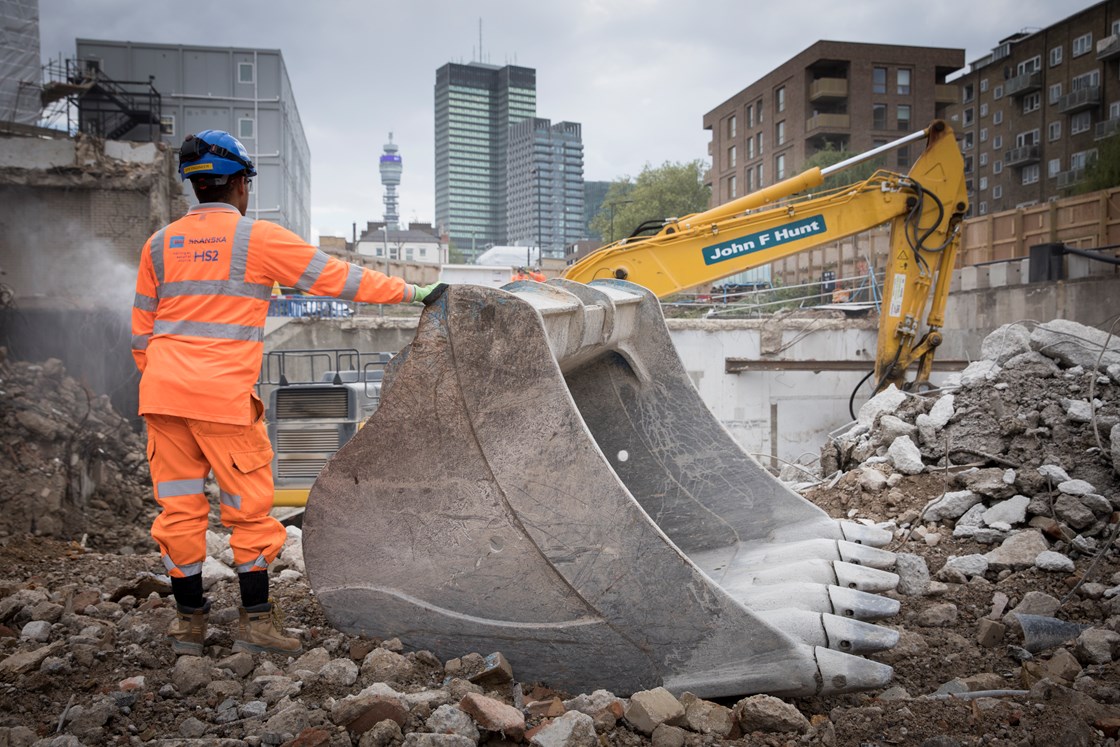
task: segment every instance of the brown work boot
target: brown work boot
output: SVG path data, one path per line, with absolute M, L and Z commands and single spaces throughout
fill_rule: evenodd
M 168 630 L 168 635 L 171 640 L 173 652 L 177 655 L 184 655 L 203 656 L 210 605 L 208 600 L 202 608 L 190 608 L 176 604 L 176 618 Z
M 232 649 L 235 652 L 260 653 L 275 653 L 291 655 L 299 655 L 302 651 L 302 646 L 298 638 L 287 637 L 283 635 L 282 615 L 274 601 L 249 608 L 239 607 L 239 620 L 238 629 Z

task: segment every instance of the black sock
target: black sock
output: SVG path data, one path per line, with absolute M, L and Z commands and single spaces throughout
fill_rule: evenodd
M 180 607 L 192 610 L 203 608 L 206 604 L 203 595 L 203 586 L 201 573 L 181 578 L 171 577 L 173 596 Z
M 242 606 L 248 609 L 268 604 L 269 580 L 267 571 L 253 571 L 238 573 Z

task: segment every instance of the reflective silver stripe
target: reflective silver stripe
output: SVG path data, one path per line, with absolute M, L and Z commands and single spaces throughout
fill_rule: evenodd
M 200 478 L 198 479 L 186 479 L 160 482 L 157 487 L 158 497 L 162 499 L 190 495 L 203 494 L 204 479 Z
M 320 250 L 317 250 L 306 267 L 304 272 L 294 286 L 301 291 L 309 291 L 314 284 L 319 278 L 330 259 L 329 255 Z
M 363 269 L 359 266 L 354 264 L 349 264 L 346 280 L 342 290 L 338 297 L 345 300 L 354 301 L 358 292 L 363 273 Z
M 144 335 L 132 335 L 131 342 L 131 346 L 133 350 L 146 350 L 151 336 L 149 333 Z
M 164 279 L 164 238 L 165 228 L 160 228 L 152 237 L 150 243 L 150 255 L 157 284 L 157 297 L 158 295 L 158 286 L 162 284 Z
M 249 572 L 255 569 L 268 569 L 268 564 L 263 555 L 263 554 L 253 561 L 254 562 L 238 565 L 235 570 L 239 573 Z
M 134 299 L 133 307 L 142 311 L 153 312 L 157 310 L 158 304 L 158 298 L 136 293 Z
M 176 321 L 162 321 L 157 319 L 154 324 L 153 334 L 173 334 L 198 337 L 257 342 L 263 342 L 264 327 L 208 322 Z
M 184 296 L 215 295 L 255 298 L 261 300 L 267 300 L 271 297 L 272 285 L 229 280 L 190 280 L 165 283 L 160 290 L 161 298 Z
M 239 220 L 235 230 L 233 239 L 229 275 L 230 281 L 242 281 L 246 278 L 250 236 L 254 220 L 243 215 Z M 271 292 L 271 285 L 268 290 Z
M 199 575 L 202 571 L 203 563 L 199 562 L 185 565 L 177 565 L 168 555 L 164 555 L 162 561 L 165 567 L 169 572 L 177 568 L 186 576 Z
M 220 503 L 229 507 L 240 510 L 242 501 L 241 496 L 228 493 L 224 490 L 220 492 Z

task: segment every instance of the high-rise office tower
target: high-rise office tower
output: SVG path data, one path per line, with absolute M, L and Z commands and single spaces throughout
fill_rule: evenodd
M 535 116 L 535 69 L 507 65 L 503 67 L 473 62 L 468 64 L 448 63 L 437 70 L 435 90 L 435 144 L 436 222 L 449 236 L 454 246 L 471 261 L 487 247 L 507 242 L 506 169 L 510 125 Z
M 532 118 L 513 125 L 509 131 L 507 191 L 507 208 L 508 242 L 542 247 L 542 257 L 564 258 L 564 247 L 584 237 L 583 149 L 580 123 L 562 122 L 552 125 L 548 119 Z
M 380 158 L 379 170 L 381 179 L 385 192 L 383 199 L 385 211 L 384 216 L 385 224 L 394 228 L 399 226 L 399 214 L 397 188 L 400 184 L 403 166 L 398 146 L 392 142 L 392 133 L 389 132 L 389 142 L 383 146 L 383 153 Z

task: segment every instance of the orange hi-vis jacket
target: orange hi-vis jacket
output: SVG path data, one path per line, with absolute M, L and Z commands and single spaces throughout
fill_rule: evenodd
M 276 224 L 243 217 L 235 207 L 221 202 L 195 205 L 187 215 L 156 232 L 145 245 L 141 256 L 132 315 L 132 352 L 140 370 L 139 413 L 169 415 L 244 426 L 252 423 L 251 393 L 260 370 L 269 300 L 275 282 L 314 294 L 370 303 L 400 303 L 412 301 L 415 287 L 399 279 L 333 258 L 309 245 L 292 232 Z

